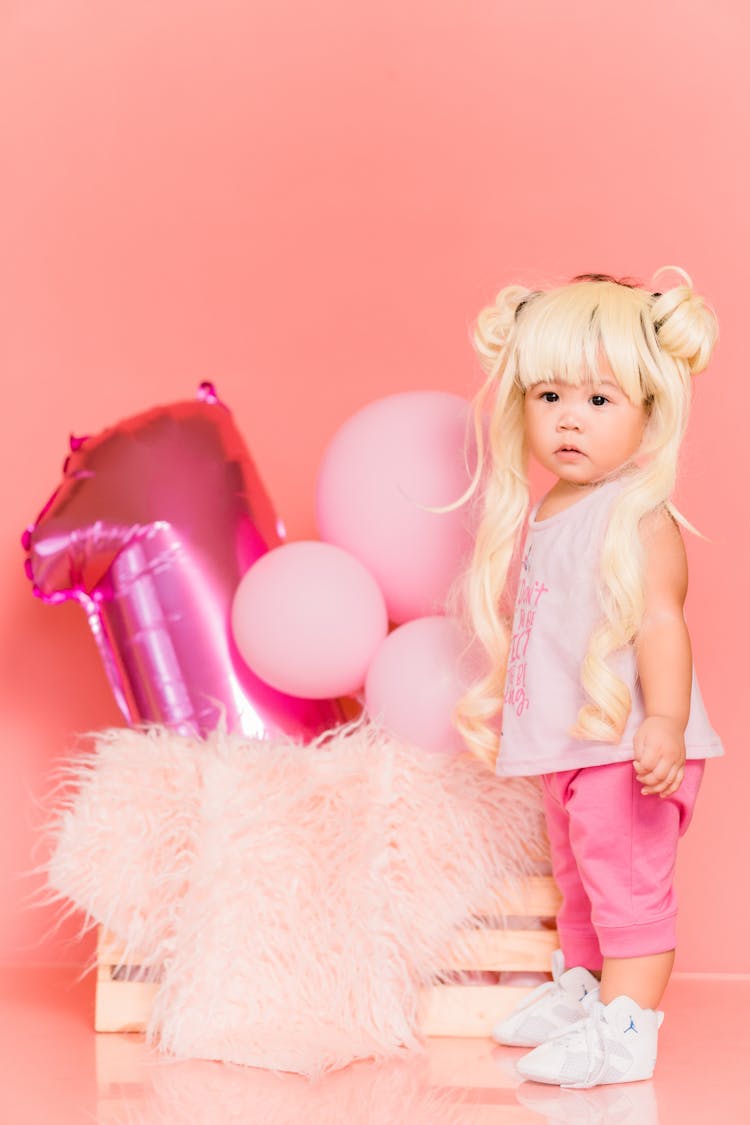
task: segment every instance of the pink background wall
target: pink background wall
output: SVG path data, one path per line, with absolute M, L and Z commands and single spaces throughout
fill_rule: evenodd
M 692 540 L 690 617 L 703 691 L 729 756 L 712 767 L 680 860 L 681 934 L 678 969 L 748 972 L 746 798 L 750 777 L 741 713 L 745 689 L 748 437 L 743 336 L 747 328 L 748 79 L 745 4 L 636 0 L 610 7 L 597 1 L 381 0 L 379 4 L 302 0 L 131 0 L 5 0 L 0 6 L 1 245 L 0 262 L 3 488 L 0 809 L 0 960 L 78 960 L 90 947 L 72 942 L 73 926 L 50 935 L 51 914 L 27 909 L 38 806 L 55 760 L 71 747 L 74 733 L 119 721 L 82 614 L 76 607 L 46 608 L 31 599 L 17 539 L 58 481 L 69 432 L 88 433 L 158 403 L 191 396 L 200 380 L 212 378 L 233 411 L 293 539 L 312 535 L 315 468 L 334 429 L 360 405 L 398 389 L 435 388 L 470 394 L 478 377 L 466 335 L 470 320 L 503 283 L 546 282 L 589 270 L 649 276 L 660 264 L 681 263 L 719 310 L 723 334 L 711 371 L 701 378 L 677 501 L 711 541 Z

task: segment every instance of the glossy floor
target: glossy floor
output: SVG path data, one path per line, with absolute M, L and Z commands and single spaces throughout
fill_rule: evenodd
M 661 1034 L 658 1070 L 653 1081 L 573 1092 L 519 1081 L 513 1066 L 522 1051 L 497 1047 L 487 1040 L 434 1039 L 428 1042 L 425 1057 L 378 1067 L 360 1062 L 313 1085 L 298 1077 L 207 1062 L 169 1062 L 148 1051 L 139 1035 L 95 1035 L 92 1031 L 93 979 L 77 980 L 75 970 L 62 968 L 20 969 L 0 968 L 0 1121 L 5 1125 L 86 1125 L 91 1122 L 124 1125 L 334 1125 L 489 1125 L 504 1123 L 572 1122 L 576 1125 L 611 1122 L 638 1125 L 747 1125 L 750 1121 L 750 979 L 681 977 L 672 981 L 664 1006 L 668 1014 Z

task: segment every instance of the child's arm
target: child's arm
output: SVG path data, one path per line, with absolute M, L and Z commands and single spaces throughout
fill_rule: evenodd
M 683 778 L 685 759 L 684 733 L 689 716 L 692 679 L 692 657 L 690 640 L 683 612 L 688 580 L 686 555 L 679 528 L 665 509 L 644 520 L 641 528 L 646 556 L 644 617 L 636 640 L 637 667 L 644 700 L 646 718 L 637 731 L 634 740 L 634 768 L 643 793 L 667 797 L 677 790 Z

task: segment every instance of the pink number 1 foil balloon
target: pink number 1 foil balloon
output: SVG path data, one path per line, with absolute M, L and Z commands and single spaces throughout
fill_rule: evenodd
M 49 604 L 75 599 L 83 606 L 117 701 L 128 723 L 160 723 L 182 733 L 207 734 L 223 720 L 229 730 L 257 738 L 285 734 L 307 739 L 342 722 L 341 706 L 334 700 L 301 700 L 278 692 L 255 677 L 238 654 L 230 632 L 231 604 L 239 580 L 257 558 L 280 543 L 282 532 L 270 502 L 228 409 L 219 401 L 211 384 L 203 383 L 196 400 L 159 407 L 122 422 L 93 437 L 72 440 L 62 482 L 24 538 L 27 571 L 36 595 Z

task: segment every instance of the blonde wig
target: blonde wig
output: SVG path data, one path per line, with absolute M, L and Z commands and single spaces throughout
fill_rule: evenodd
M 488 656 L 489 671 L 460 699 L 455 721 L 469 748 L 491 766 L 497 755 L 499 722 L 512 624 L 506 602 L 509 571 L 522 534 L 529 505 L 528 457 L 524 434 L 524 396 L 531 387 L 543 381 L 560 381 L 577 387 L 597 377 L 602 354 L 629 402 L 645 405 L 648 418 L 638 457 L 612 510 L 602 549 L 599 594 L 602 616 L 591 637 L 580 673 L 586 699 L 572 732 L 577 738 L 616 743 L 621 736 L 631 707 L 629 689 L 611 670 L 607 657 L 636 638 L 643 614 L 644 559 L 639 532 L 640 520 L 663 506 L 680 522 L 690 527 L 669 502 L 675 481 L 679 448 L 688 422 L 692 376 L 706 367 L 717 335 L 716 318 L 682 270 L 680 284 L 664 292 L 653 292 L 627 280 L 619 281 L 600 275 L 585 275 L 564 286 L 543 292 L 512 285 L 499 293 L 494 304 L 480 312 L 474 334 L 475 348 L 487 377 L 473 404 L 478 447 L 483 451 L 484 421 L 488 407 L 487 456 L 483 454 L 468 496 L 483 484 L 478 532 L 463 595 L 470 626 Z

